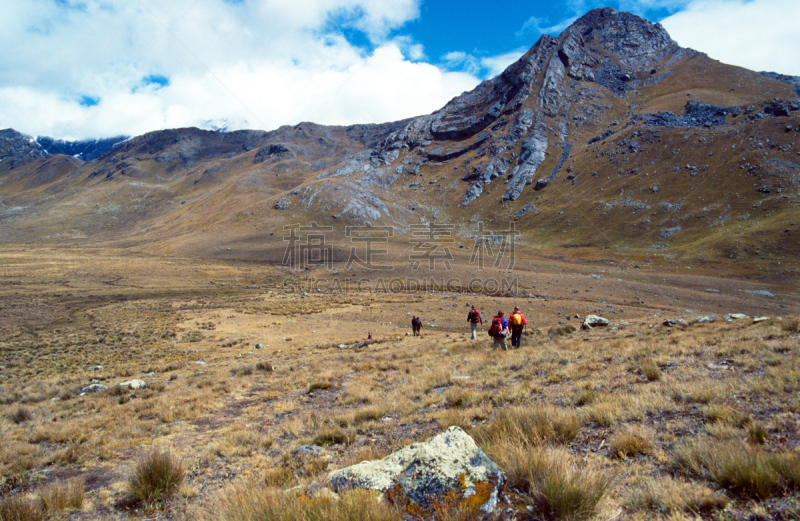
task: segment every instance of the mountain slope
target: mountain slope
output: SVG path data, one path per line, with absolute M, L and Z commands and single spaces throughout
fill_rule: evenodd
M 0 240 L 11 243 L 32 240 L 91 242 L 132 245 L 154 252 L 264 259 L 264 250 L 283 248 L 284 225 L 314 221 L 334 227 L 333 236 L 342 237 L 346 225 L 370 223 L 394 226 L 401 241 L 412 224 L 435 222 L 456 224 L 455 231 L 468 244 L 479 220 L 492 230 L 506 229 L 514 221 L 522 245 L 566 256 L 590 256 L 603 249 L 634 256 L 655 253 L 671 261 L 729 263 L 756 270 L 796 274 L 800 248 L 796 237 L 800 208 L 800 82 L 797 78 L 759 73 L 719 63 L 696 51 L 679 47 L 660 26 L 627 13 L 604 9 L 589 12 L 557 37 L 544 36 L 505 72 L 456 98 L 432 114 L 394 123 L 329 128 L 308 123 L 267 132 L 214 133 L 191 129 L 159 131 L 129 140 L 93 162 L 38 156 L 35 147 L 18 139 L 14 146 L 0 144 L 0 208 Z

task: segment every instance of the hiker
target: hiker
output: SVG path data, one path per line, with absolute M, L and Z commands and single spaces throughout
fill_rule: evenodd
M 501 309 L 492 320 L 492 322 L 488 332 L 493 339 L 493 350 L 497 350 L 498 346 L 507 351 L 506 337 L 509 332 L 509 327 L 508 322 L 504 317 L 504 313 Z
M 420 331 L 422 327 L 422 323 L 419 317 L 413 315 L 411 325 L 412 323 L 412 328 L 413 336 L 420 336 Z
M 521 344 L 521 335 L 524 328 L 527 324 L 527 321 L 525 317 L 520 311 L 518 307 L 514 307 L 514 312 L 510 315 L 509 320 L 511 335 L 511 340 L 512 348 L 520 348 Z
M 478 323 L 482 324 L 482 319 L 478 310 L 473 305 L 467 316 L 467 320 L 470 324 L 471 332 L 471 339 L 476 341 L 477 337 L 477 327 Z

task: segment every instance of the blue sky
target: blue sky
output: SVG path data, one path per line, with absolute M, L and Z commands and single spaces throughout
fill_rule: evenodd
M 0 52 L 0 128 L 11 127 L 28 134 L 74 139 L 140 134 L 152 130 L 180 127 L 272 129 L 305 121 L 332 124 L 383 122 L 429 113 L 443 106 L 451 98 L 497 74 L 514 61 L 544 33 L 555 35 L 591 8 L 609 6 L 661 22 L 679 44 L 700 50 L 723 62 L 800 76 L 800 0 L 577 0 L 558 1 L 474 0 L 40 0 L 0 0 L 1 21 Z

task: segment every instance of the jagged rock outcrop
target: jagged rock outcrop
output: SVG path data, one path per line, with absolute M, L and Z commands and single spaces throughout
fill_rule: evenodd
M 33 137 L 25 135 L 12 129 L 0 130 L 0 162 L 13 167 L 27 162 L 46 157 L 48 153 L 37 142 Z
M 476 149 L 476 158 L 486 156 L 487 160 L 462 178 L 471 184 L 465 191 L 460 205 L 467 205 L 480 196 L 491 182 L 499 178 L 508 178 L 501 200 L 513 201 L 520 197 L 525 187 L 532 184 L 550 146 L 561 146 L 562 157 L 550 175 L 537 179 L 538 190 L 546 187 L 569 157 L 572 143 L 567 140 L 569 129 L 564 117 L 570 110 L 576 95 L 574 81 L 594 82 L 616 95 L 622 95 L 631 89 L 661 81 L 671 73 L 670 65 L 689 52 L 680 48 L 660 25 L 651 23 L 636 16 L 606 8 L 592 11 L 574 23 L 557 38 L 545 35 L 519 60 L 499 76 L 454 99 L 438 112 L 412 121 L 401 131 L 396 132 L 382 144 L 383 150 L 424 147 L 423 162 L 402 163 L 397 172 L 416 173 L 424 162 L 444 162 L 456 159 Z M 654 121 L 668 123 L 673 120 L 666 116 L 654 116 Z M 694 107 L 689 118 L 698 116 Z

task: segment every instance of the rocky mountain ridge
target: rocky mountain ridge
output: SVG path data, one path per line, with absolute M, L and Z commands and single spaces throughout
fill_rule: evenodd
M 800 211 L 800 116 L 799 79 L 777 74 L 761 74 L 716 62 L 701 53 L 678 46 L 660 25 L 611 9 L 597 9 L 586 14 L 557 37 L 544 36 L 502 74 L 457 97 L 432 114 L 386 124 L 329 127 L 307 123 L 270 131 L 211 132 L 192 129 L 162 130 L 127 140 L 90 163 L 43 154 L 40 144 L 11 137 L 11 129 L 0 133 L 0 219 L 10 225 L 1 240 L 19 242 L 44 226 L 51 240 L 114 240 L 162 251 L 224 256 L 235 250 L 257 258 L 258 244 L 273 243 L 286 224 L 312 221 L 331 226 L 383 223 L 403 234 L 414 224 L 437 222 L 456 223 L 460 237 L 471 238 L 478 220 L 499 228 L 514 220 L 524 245 L 535 248 L 613 248 L 629 252 L 654 252 L 672 258 L 761 260 L 781 271 L 799 249 L 793 237 Z M 751 249 L 754 239 L 766 246 Z

